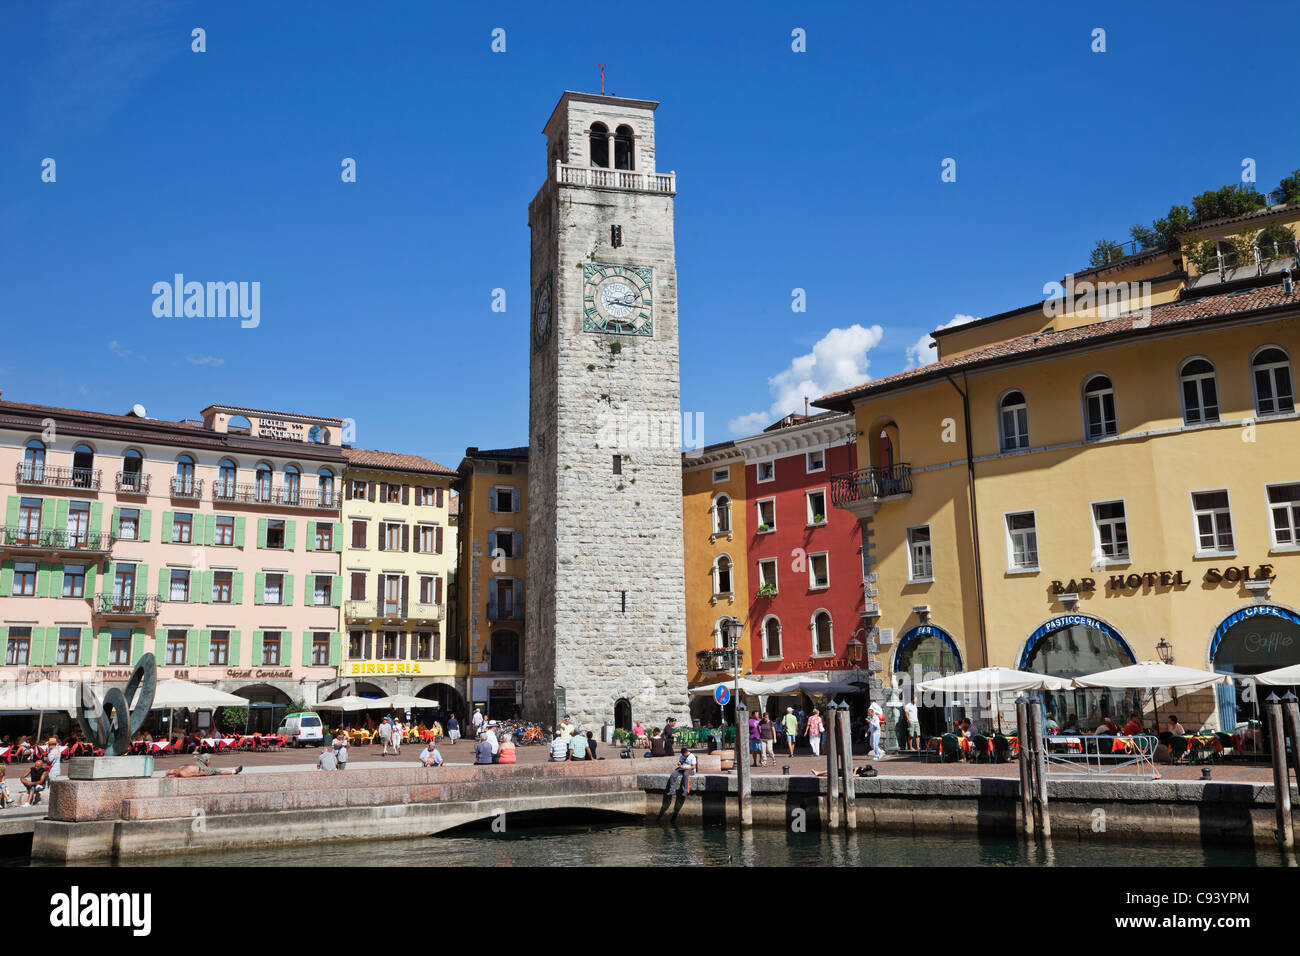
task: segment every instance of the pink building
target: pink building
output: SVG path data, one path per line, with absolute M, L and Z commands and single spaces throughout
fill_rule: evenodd
M 249 698 L 251 725 L 267 730 L 294 700 L 321 700 L 336 686 L 341 649 L 341 494 L 345 466 L 341 419 L 214 405 L 202 410 L 202 421 L 169 422 L 149 419 L 142 407 L 117 415 L 0 401 L 0 498 L 5 506 L 0 542 L 0 639 L 6 651 L 0 681 L 35 677 L 123 682 L 146 650 L 155 653 L 161 678 L 179 676 Z

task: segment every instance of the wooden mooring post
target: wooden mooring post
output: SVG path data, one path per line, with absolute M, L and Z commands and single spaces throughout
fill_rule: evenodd
M 839 749 L 838 718 L 838 707 L 833 701 L 828 704 L 826 720 L 827 730 L 827 749 L 826 753 L 827 765 L 827 785 L 825 809 L 826 826 L 829 831 L 839 829 L 840 793 L 840 777 L 838 753 Z
M 1030 702 L 1027 698 L 1019 697 L 1015 703 L 1016 708 L 1019 748 L 1018 756 L 1023 830 L 1026 837 L 1033 838 L 1035 831 L 1035 817 L 1033 807 L 1032 751 L 1030 747 L 1030 728 L 1028 714 Z
M 838 711 L 838 731 L 840 739 L 840 760 L 842 771 L 843 811 L 846 830 L 856 830 L 856 815 L 854 773 L 849 709 L 846 705 Z
M 1276 839 L 1282 848 L 1291 850 L 1294 846 L 1294 833 L 1291 810 L 1290 793 L 1290 777 L 1287 763 L 1282 701 L 1273 693 L 1265 700 L 1265 709 L 1271 737 L 1271 752 L 1277 822 Z M 1293 736 L 1293 744 L 1299 740 Z
M 736 747 L 736 758 L 738 811 L 738 821 L 742 828 L 752 826 L 752 800 L 748 711 L 738 698 L 735 703 Z
M 1033 749 L 1033 767 L 1034 785 L 1033 789 L 1037 813 L 1038 833 L 1046 839 L 1050 839 L 1051 833 L 1050 814 L 1048 804 L 1048 792 L 1046 776 L 1046 755 L 1043 725 L 1043 710 L 1036 700 L 1028 709 Z

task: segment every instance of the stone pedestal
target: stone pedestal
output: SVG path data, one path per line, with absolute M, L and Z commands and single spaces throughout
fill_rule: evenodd
M 141 778 L 152 777 L 154 770 L 154 757 L 150 755 L 136 756 L 104 757 L 73 757 L 68 762 L 68 778 L 72 780 L 95 780 Z

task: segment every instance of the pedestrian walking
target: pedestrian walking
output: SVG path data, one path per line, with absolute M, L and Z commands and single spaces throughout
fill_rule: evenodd
M 379 728 L 379 734 L 383 747 L 381 757 L 389 754 L 391 745 L 392 731 L 392 722 L 390 717 L 385 716 Z
M 760 720 L 758 714 L 751 712 L 748 722 L 750 747 L 751 763 L 752 766 L 759 766 L 761 762 L 761 751 Z
M 899 751 L 908 751 L 911 737 L 910 725 L 905 709 L 901 709 L 895 728 L 896 737 Z
M 476 740 L 482 732 L 484 724 L 484 719 L 480 709 L 476 708 L 471 718 L 471 729 Z
M 776 734 L 776 725 L 765 712 L 759 727 L 759 736 L 761 747 L 761 758 L 760 765 L 767 765 L 769 760 L 774 766 L 775 762 L 774 749 Z
M 787 707 L 786 713 L 782 720 L 783 728 L 785 732 L 789 756 L 793 758 L 798 731 L 799 724 L 797 716 L 795 715 L 793 707 Z
M 47 750 L 49 769 L 49 775 L 51 779 L 59 776 L 61 772 L 62 750 L 62 744 L 57 736 L 49 737 Z
M 873 701 L 868 709 L 867 740 L 869 748 L 876 759 L 882 758 L 884 753 L 880 746 L 881 732 L 881 720 L 883 712 L 878 703 Z
M 459 740 L 461 735 L 458 721 L 453 713 L 448 719 L 447 725 L 448 733 L 449 745 L 454 745 Z
M 405 732 L 405 728 L 400 719 L 394 719 L 390 737 L 394 755 L 400 755 L 400 746 Z
M 815 757 L 821 755 L 821 740 L 824 726 L 818 708 L 814 707 L 807 720 L 807 733 L 810 746 Z

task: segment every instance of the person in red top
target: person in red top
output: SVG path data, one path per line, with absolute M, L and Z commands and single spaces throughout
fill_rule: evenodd
M 1136 715 L 1130 717 L 1128 721 L 1122 729 L 1122 734 L 1126 736 L 1132 736 L 1142 734 L 1143 730 L 1142 726 L 1138 720 Z

